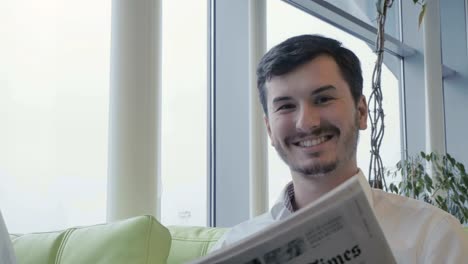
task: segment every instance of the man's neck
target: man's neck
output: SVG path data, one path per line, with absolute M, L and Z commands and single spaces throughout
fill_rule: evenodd
M 340 172 L 336 171 L 322 175 L 313 176 L 301 175 L 292 173 L 293 184 L 294 188 L 294 201 L 295 209 L 301 209 L 336 187 L 358 173 L 358 168 L 344 172 Z

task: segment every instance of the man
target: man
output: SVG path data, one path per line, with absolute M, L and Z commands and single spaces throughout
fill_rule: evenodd
M 367 104 L 362 92 L 363 81 L 359 59 L 350 51 L 334 40 L 316 35 L 304 35 L 291 38 L 273 48 L 261 59 L 257 71 L 257 82 L 260 100 L 265 114 L 264 119 L 272 145 L 291 170 L 292 181 L 285 188 L 276 204 L 265 214 L 234 227 L 215 245 L 216 249 L 244 238 L 275 222 L 286 218 L 352 177 L 356 177 L 364 183 L 366 195 L 383 230 L 398 263 L 466 263 L 468 247 L 467 237 L 458 221 L 451 215 L 425 203 L 370 188 L 361 170 L 357 167 L 356 153 L 359 131 L 367 128 Z

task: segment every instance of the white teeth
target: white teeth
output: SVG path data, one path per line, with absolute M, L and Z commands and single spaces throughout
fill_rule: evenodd
M 322 143 L 328 139 L 325 136 L 314 139 L 312 139 L 301 141 L 297 144 L 302 147 L 309 147 L 317 145 L 321 143 Z

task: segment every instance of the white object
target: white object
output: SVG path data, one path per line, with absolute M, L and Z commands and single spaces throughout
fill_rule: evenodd
M 268 211 L 268 196 L 267 145 L 267 135 L 264 124 L 262 108 L 258 98 L 256 78 L 256 69 L 259 62 L 266 50 L 266 0 L 251 0 L 249 6 L 249 70 L 250 94 L 250 143 L 249 141 L 250 152 L 250 217 L 254 217 L 262 214 Z
M 465 263 L 468 258 L 468 238 L 459 221 L 449 214 L 424 202 L 370 188 L 363 172 L 359 171 L 354 177 L 359 179 L 369 202 L 398 263 L 422 263 L 426 264 L 433 263 Z M 228 231 L 211 250 L 212 251 L 229 246 L 278 222 L 285 220 L 293 215 L 285 206 L 286 193 L 282 192 L 280 197 L 268 213 L 238 225 Z
M 112 0 L 112 23 L 110 87 L 109 140 L 107 211 L 107 221 L 114 221 L 140 215 L 152 215 L 159 219 L 159 173 L 160 169 L 159 162 L 160 107 L 161 45 L 161 0 L 146 0 L 138 1 Z
M 0 210 L 0 263 L 3 264 L 15 264 L 16 260 L 10 238 L 4 221 Z
M 358 177 L 353 177 L 299 211 L 282 221 L 276 221 L 266 228 L 229 246 L 193 263 L 199 264 L 218 263 L 223 264 L 246 263 L 252 264 L 257 263 L 282 263 L 287 264 L 310 263 L 372 263 L 393 264 L 397 263 L 366 195 L 365 188 Z
M 440 4 L 439 0 L 432 0 L 427 2 L 427 10 L 423 21 L 424 37 L 424 49 L 425 91 L 425 101 L 426 141 L 426 153 L 436 152 L 440 154 L 444 154 L 446 150 L 445 137 L 445 123 L 444 102 L 443 79 L 441 44 L 440 9 Z

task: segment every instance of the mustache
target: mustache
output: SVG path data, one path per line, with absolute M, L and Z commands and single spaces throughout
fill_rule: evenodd
M 340 130 L 335 126 L 328 124 L 327 124 L 316 128 L 314 128 L 307 132 L 298 132 L 291 136 L 285 138 L 286 142 L 293 142 L 301 140 L 308 137 L 317 137 L 326 134 L 338 135 L 340 134 Z

